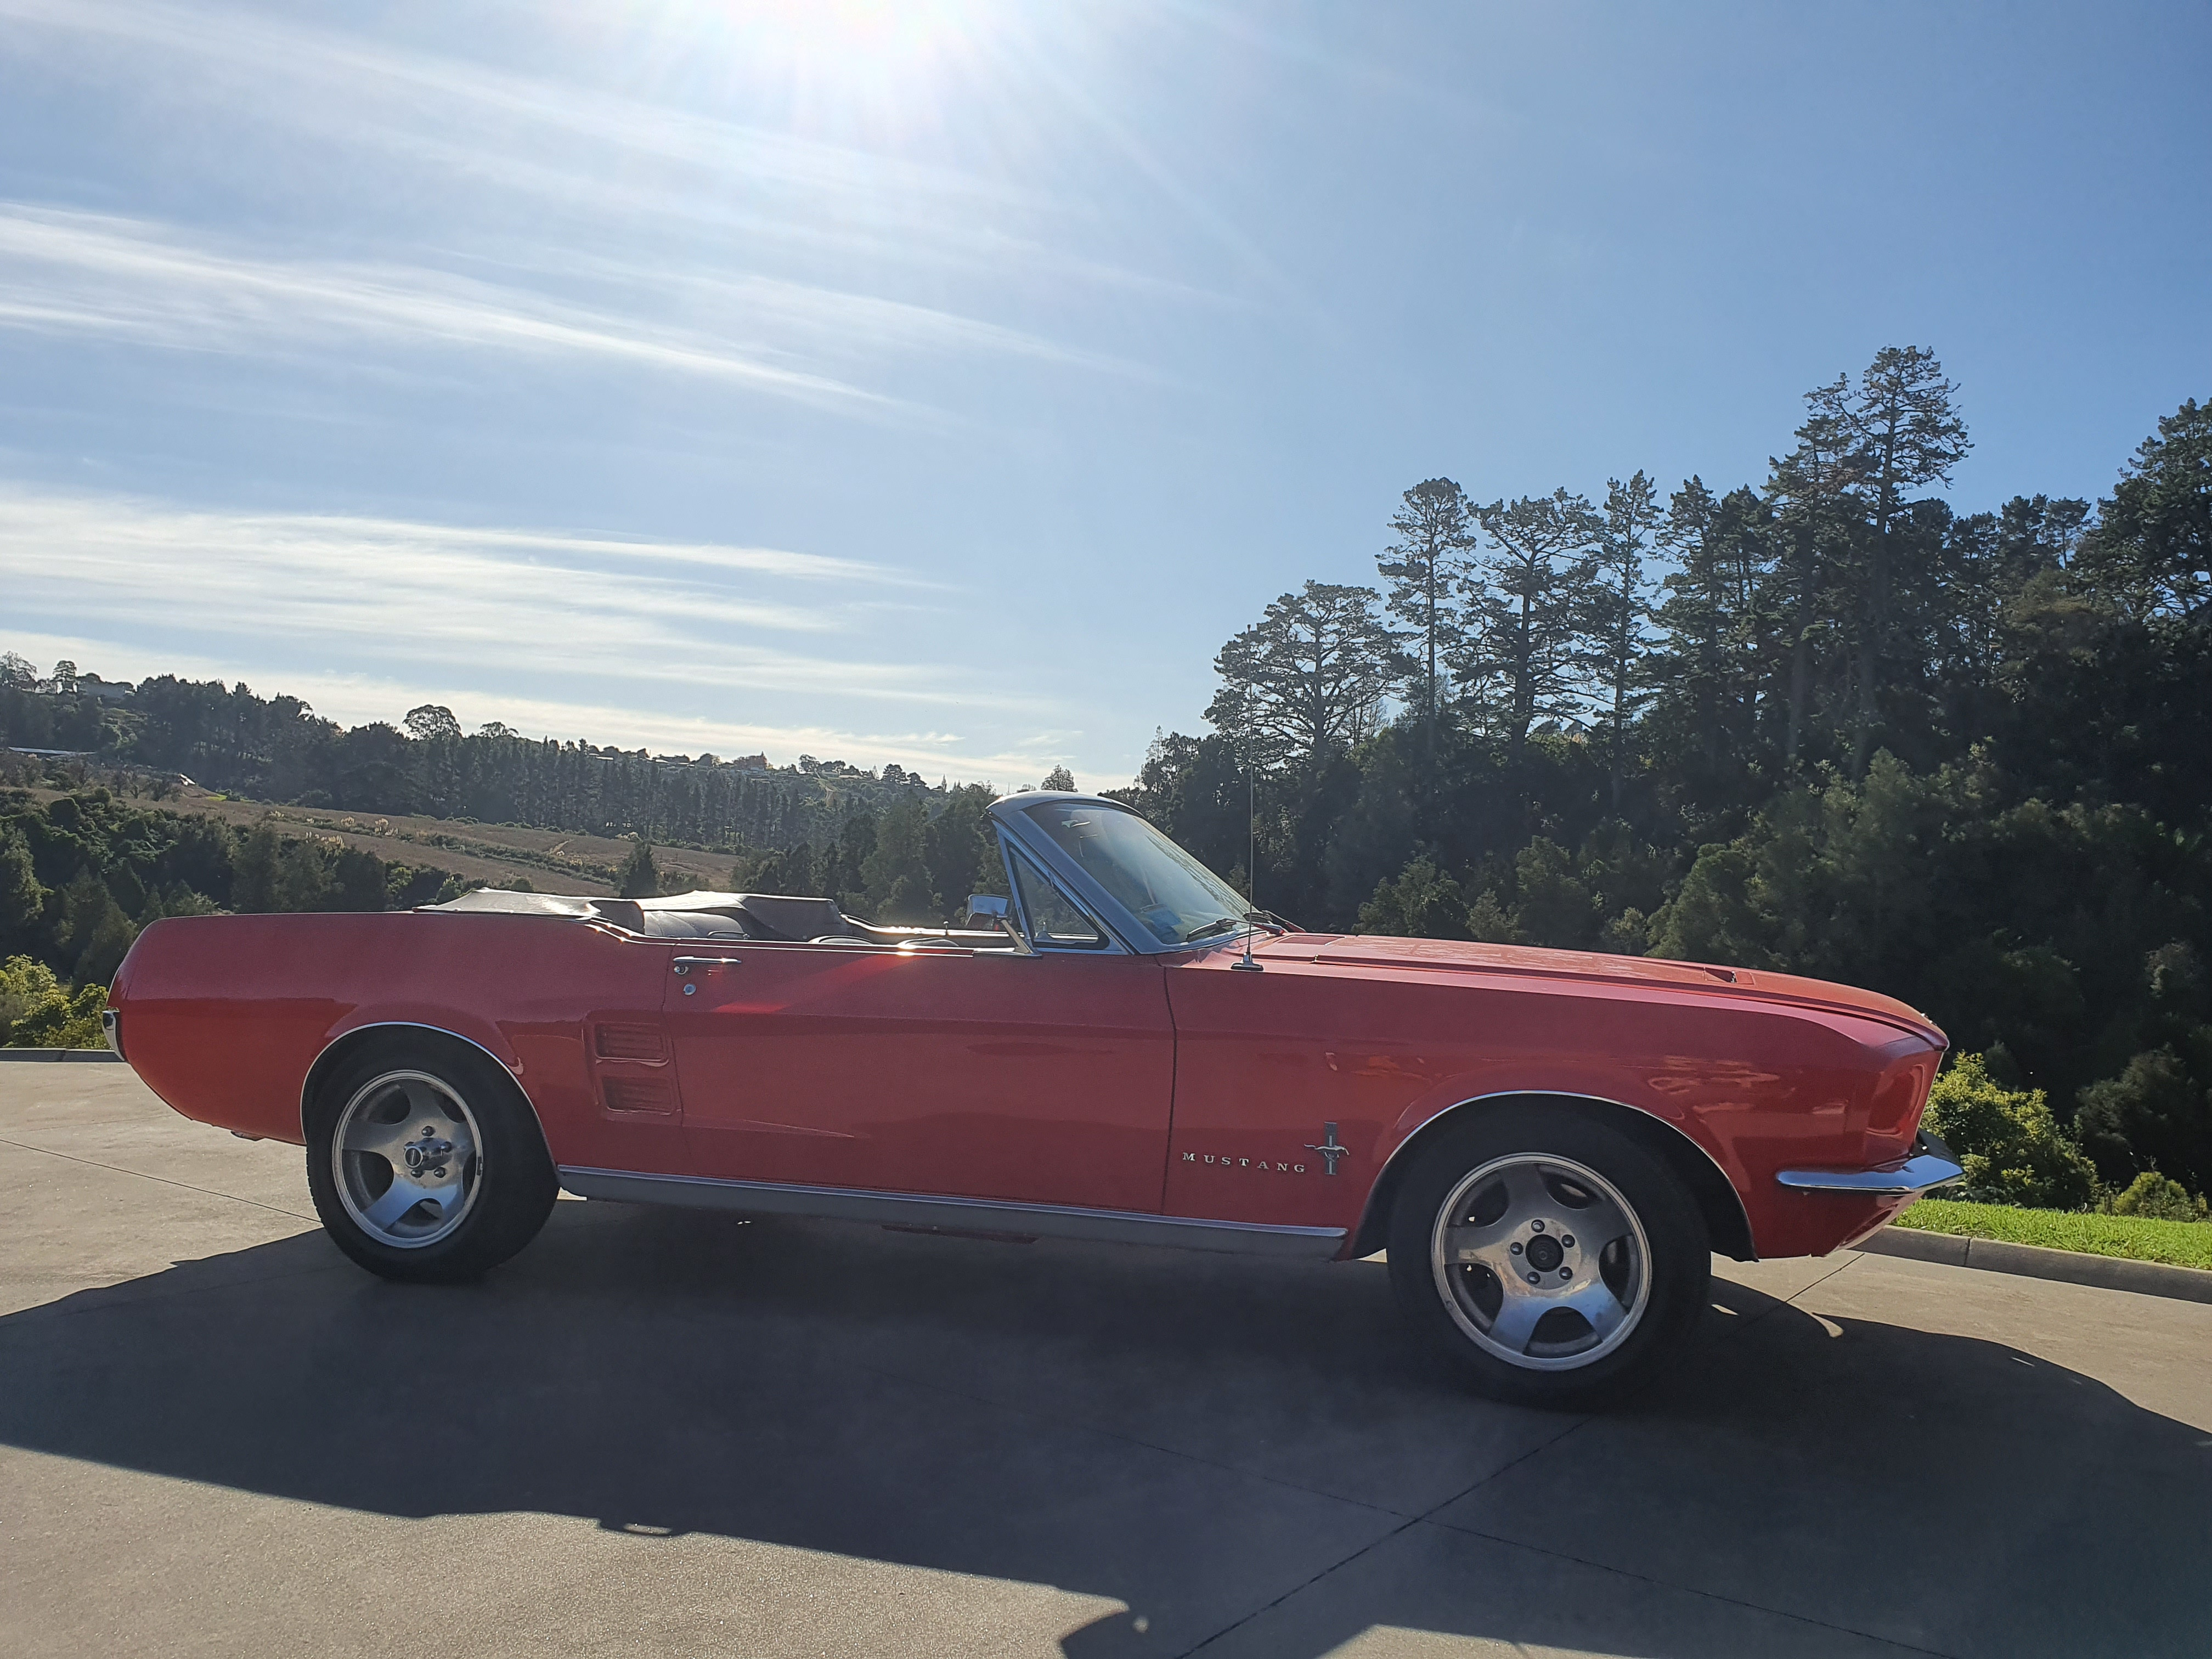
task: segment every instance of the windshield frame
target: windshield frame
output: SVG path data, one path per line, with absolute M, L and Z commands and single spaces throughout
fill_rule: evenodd
M 1050 802 L 1077 804 L 1097 810 L 1126 813 L 1164 836 L 1147 817 L 1120 801 L 1071 792 L 1034 792 L 1000 799 L 993 804 L 989 812 L 1007 838 L 1034 860 L 1106 927 L 1123 949 L 1139 955 L 1176 955 L 1229 947 L 1241 950 L 1250 925 L 1240 912 L 1237 927 L 1194 942 L 1164 942 L 1063 851 L 1044 828 L 1030 818 L 1027 809 Z

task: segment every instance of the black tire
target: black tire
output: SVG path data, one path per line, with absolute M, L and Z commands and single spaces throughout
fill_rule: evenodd
M 1643 1387 L 1666 1366 L 1706 1304 L 1711 1267 L 1707 1227 L 1690 1191 L 1665 1163 L 1620 1129 L 1569 1107 L 1513 1106 L 1481 1110 L 1423 1149 L 1399 1188 L 1390 1216 L 1388 1245 L 1389 1276 L 1407 1317 L 1453 1360 L 1478 1393 L 1505 1403 L 1567 1410 L 1601 1409 Z M 1530 1309 L 1541 1309 L 1517 1357 L 1505 1357 Z M 1516 1270 L 1510 1288 L 1477 1253 Z M 1595 1218 L 1578 1242 L 1571 1232 L 1577 1215 Z M 1445 1232 L 1448 1200 L 1461 1226 Z M 1509 1288 L 1521 1311 L 1504 1317 Z M 1455 1253 L 1470 1258 L 1465 1265 L 1442 1259 Z
M 476 1278 L 518 1253 L 540 1231 L 558 1194 L 556 1176 L 534 1113 L 513 1078 L 482 1052 L 430 1036 L 397 1035 L 372 1040 L 345 1057 L 319 1085 L 307 1111 L 307 1175 L 317 1212 L 337 1246 L 361 1267 L 389 1279 L 421 1283 L 455 1282 Z M 436 1194 L 378 1227 L 368 1218 L 378 1212 L 378 1164 L 384 1164 L 383 1193 L 402 1175 L 402 1158 L 421 1158 Z M 414 1144 L 339 1157 L 333 1143 L 351 1107 L 354 1139 L 406 1138 Z M 459 1191 L 457 1220 L 440 1206 Z M 448 1163 L 432 1163 L 443 1146 Z

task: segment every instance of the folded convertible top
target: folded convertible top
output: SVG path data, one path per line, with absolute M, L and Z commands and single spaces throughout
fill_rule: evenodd
M 475 890 L 444 904 L 420 907 L 426 911 L 532 915 L 580 921 L 598 921 L 648 937 L 694 938 L 726 937 L 792 942 L 854 934 L 856 927 L 831 900 L 814 896 L 699 892 L 645 899 L 562 895 L 484 888 Z

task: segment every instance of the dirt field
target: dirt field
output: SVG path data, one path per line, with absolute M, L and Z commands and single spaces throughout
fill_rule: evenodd
M 283 833 L 325 835 L 374 853 L 388 862 L 437 867 L 490 885 L 525 877 L 537 890 L 599 894 L 614 891 L 613 874 L 629 854 L 630 843 L 623 839 L 404 815 L 359 814 L 227 799 L 191 786 L 176 799 L 145 800 L 148 805 L 181 813 L 198 813 L 246 828 L 270 820 Z M 730 854 L 656 846 L 654 859 L 663 872 L 680 872 L 706 888 L 726 885 L 732 864 Z M 52 799 L 63 791 L 32 789 L 33 799 Z

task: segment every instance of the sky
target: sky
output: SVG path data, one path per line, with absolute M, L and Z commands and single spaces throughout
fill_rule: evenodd
M 1233 0 L 550 0 L 311 5 L 0 0 L 0 647 L 122 678 L 171 672 L 295 694 L 349 725 L 441 702 L 464 722 L 676 752 L 830 757 L 1013 788 L 1065 763 L 1086 787 L 1127 781 L 1157 728 L 1201 731 L 1219 645 L 1304 578 L 1370 583 L 1400 491 L 1443 474 L 1485 501 L 1628 476 L 1755 483 L 1802 416 L 1802 394 L 1893 343 L 1931 347 L 1957 383 L 1975 446 L 1949 491 L 1962 511 L 2037 492 L 2097 497 L 2161 415 L 2212 390 L 2212 8 L 2171 5 L 1332 5 Z

